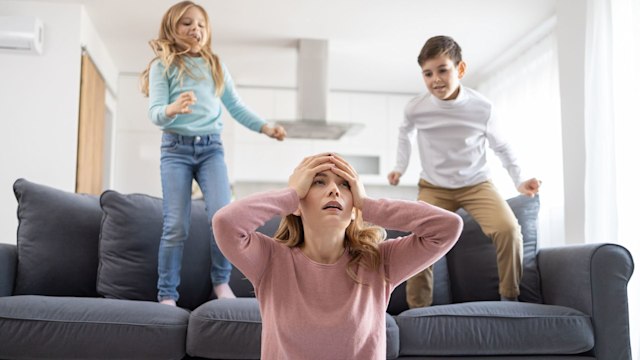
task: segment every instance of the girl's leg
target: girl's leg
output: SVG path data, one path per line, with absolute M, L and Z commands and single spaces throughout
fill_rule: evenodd
M 163 194 L 163 231 L 160 243 L 158 258 L 158 301 L 169 300 L 177 301 L 179 297 L 177 288 L 180 283 L 180 275 L 184 243 L 187 238 L 190 224 L 191 198 L 191 187 L 193 176 L 193 168 L 191 159 L 192 145 L 182 143 L 179 136 L 172 134 L 163 134 L 161 150 L 161 175 Z
M 209 135 L 202 137 L 201 143 L 196 143 L 196 150 L 199 167 L 196 173 L 196 178 L 203 193 L 208 217 L 210 221 L 215 212 L 230 202 L 231 194 L 226 165 L 224 161 L 224 151 L 219 135 Z M 232 267 L 230 263 L 224 256 L 219 249 L 215 240 L 212 236 L 211 247 L 212 264 L 211 273 L 211 278 L 217 298 L 226 297 L 235 297 L 228 285 Z

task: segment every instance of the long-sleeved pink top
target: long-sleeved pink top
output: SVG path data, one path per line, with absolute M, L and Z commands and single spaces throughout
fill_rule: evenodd
M 362 211 L 364 220 L 385 228 L 413 232 L 408 236 L 380 242 L 381 266 L 373 271 L 362 265 L 356 269 L 357 276 L 365 285 L 356 283 L 346 272 L 349 256 L 347 252 L 334 264 L 321 264 L 310 259 L 298 248 L 290 248 L 263 234 L 256 232 L 257 228 L 276 215 L 285 216 L 295 211 L 300 203 L 295 190 L 289 188 L 252 195 L 234 202 L 217 212 L 213 219 L 213 229 L 217 243 L 224 254 L 253 284 L 260 308 L 262 319 L 261 358 L 265 360 L 274 359 L 356 359 L 368 360 L 385 358 L 386 342 L 385 312 L 393 289 L 411 276 L 432 264 L 449 251 L 457 240 L 462 228 L 462 221 L 458 215 L 422 202 L 398 200 L 364 200 Z

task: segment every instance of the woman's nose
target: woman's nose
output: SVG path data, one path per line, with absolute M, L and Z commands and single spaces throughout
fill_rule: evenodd
M 329 190 L 329 195 L 340 196 L 339 189 L 337 185 L 335 184 L 331 184 Z

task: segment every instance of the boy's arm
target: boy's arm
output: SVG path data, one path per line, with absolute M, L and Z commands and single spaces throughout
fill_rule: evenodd
M 385 228 L 413 232 L 408 236 L 392 240 L 387 240 L 380 244 L 380 249 L 383 257 L 385 272 L 392 286 L 396 286 L 419 271 L 434 263 L 451 249 L 457 240 L 462 229 L 462 219 L 456 214 L 420 201 L 393 200 L 385 199 L 378 200 L 366 199 L 363 208 L 363 219 Z
M 521 169 L 517 162 L 517 158 L 513 149 L 507 141 L 505 137 L 501 134 L 498 121 L 494 114 L 492 108 L 492 114 L 487 124 L 487 133 L 486 133 L 489 146 L 499 158 L 503 166 L 507 171 L 517 189 L 520 187 L 524 180 L 521 174 Z
M 257 287 L 261 277 L 270 262 L 273 249 L 277 245 L 274 240 L 262 234 L 256 232 L 257 228 L 265 223 L 276 215 L 284 216 L 292 213 L 298 206 L 299 198 L 295 190 L 289 188 L 284 190 L 271 191 L 255 194 L 233 202 L 216 212 L 212 220 L 212 226 L 216 241 L 223 254 Z
M 409 120 L 405 110 L 405 116 L 403 122 L 399 128 L 398 137 L 398 144 L 396 160 L 396 164 L 392 171 L 388 175 L 389 182 L 393 185 L 397 185 L 400 177 L 406 170 L 409 164 L 409 160 L 411 155 L 411 138 L 415 132 L 415 124 Z

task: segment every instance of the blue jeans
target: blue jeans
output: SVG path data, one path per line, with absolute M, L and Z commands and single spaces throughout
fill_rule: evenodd
M 230 189 L 220 135 L 216 134 L 197 136 L 186 136 L 170 133 L 163 133 L 161 147 L 161 175 L 163 195 L 163 228 L 158 257 L 158 300 L 170 299 L 178 300 L 179 296 L 177 288 L 180 283 L 180 276 L 184 245 L 187 238 L 190 225 L 192 182 L 194 177 L 203 192 L 208 219 L 210 221 L 215 212 L 230 202 Z M 212 260 L 211 279 L 214 286 L 229 282 L 231 265 L 221 252 L 211 235 L 211 256 Z

